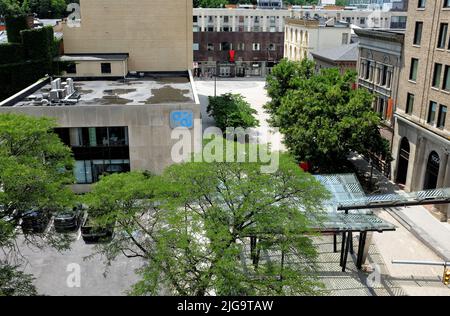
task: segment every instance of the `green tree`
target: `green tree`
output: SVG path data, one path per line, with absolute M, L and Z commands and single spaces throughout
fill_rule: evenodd
M 25 11 L 17 0 L 0 0 L 0 17 L 8 16 L 21 15 L 25 13 Z
M 33 276 L 26 274 L 19 270 L 19 267 L 9 265 L 7 262 L 0 261 L 0 296 L 36 296 L 37 294 L 35 286 L 33 284 L 34 279 Z
M 25 212 L 34 208 L 43 209 L 59 210 L 73 203 L 74 195 L 66 185 L 73 183 L 73 175 L 72 171 L 73 161 L 70 149 L 63 144 L 53 130 L 56 126 L 53 120 L 46 118 L 35 118 L 23 115 L 13 114 L 0 114 L 0 121 L 0 247 L 6 253 L 16 251 L 15 242 L 17 235 L 16 229 Z M 57 235 L 51 232 L 46 235 L 34 236 L 36 235 L 25 236 L 27 240 L 37 246 L 42 246 L 48 244 L 59 249 L 67 249 L 70 241 L 63 236 Z M 45 243 L 41 237 L 46 237 Z
M 268 92 L 274 97 L 267 107 L 272 116 L 272 123 L 280 128 L 281 132 L 285 135 L 285 143 L 299 161 L 309 161 L 318 169 L 323 172 L 332 171 L 339 171 L 341 167 L 346 165 L 346 158 L 350 151 L 355 151 L 362 154 L 375 153 L 389 160 L 389 146 L 379 132 L 380 117 L 372 109 L 373 96 L 365 89 L 352 89 L 357 75 L 353 72 L 347 72 L 342 76 L 337 69 L 326 69 L 317 74 L 313 74 L 314 64 L 310 62 L 293 63 L 284 61 L 279 68 L 274 70 L 275 76 L 268 78 Z
M 238 128 L 239 127 L 245 129 L 259 126 L 259 122 L 254 116 L 258 112 L 253 109 L 247 101 L 245 101 L 244 97 L 238 94 L 232 94 L 228 93 L 217 97 L 209 97 L 209 104 L 206 111 L 215 119 L 216 126 L 225 132 L 228 127 Z
M 271 123 L 275 126 L 279 126 L 277 112 L 281 104 L 283 98 L 289 90 L 294 90 L 300 88 L 302 83 L 314 74 L 314 63 L 308 59 L 304 59 L 299 62 L 293 62 L 283 58 L 267 77 L 267 84 L 266 86 L 267 92 L 271 100 L 267 104 L 263 106 L 271 116 Z
M 226 0 L 198 0 L 198 7 L 207 8 L 218 8 L 223 7 L 228 4 L 228 1 Z
M 145 265 L 139 270 L 142 280 L 135 285 L 131 293 L 135 295 L 157 295 L 163 293 L 177 295 L 309 295 L 318 293 L 322 287 L 315 274 L 317 252 L 311 241 L 311 224 L 321 218 L 321 205 L 328 196 L 323 187 L 311 176 L 302 172 L 289 156 L 281 155 L 279 170 L 272 174 L 264 174 L 260 172 L 261 163 L 187 163 L 170 166 L 160 177 L 134 173 L 113 175 L 102 178 L 85 199 L 91 207 L 104 210 L 94 221 L 100 225 L 116 225 L 116 236 L 110 244 L 99 246 L 98 251 L 112 261 L 120 252 L 130 257 L 144 258 Z

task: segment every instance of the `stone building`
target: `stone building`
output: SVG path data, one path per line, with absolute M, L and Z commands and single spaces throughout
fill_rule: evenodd
M 425 1 L 421 0 L 410 0 L 409 4 L 407 29 L 405 39 L 405 66 L 401 72 L 396 115 L 395 136 L 393 146 L 393 155 L 395 159 L 393 166 L 393 180 L 405 186 L 406 190 L 415 191 L 425 189 L 433 189 L 441 187 L 450 187 L 450 118 L 447 111 L 450 106 L 450 43 L 448 26 L 450 22 L 450 1 L 446 0 Z M 441 206 L 434 209 L 434 214 L 443 220 L 449 219 L 450 207 Z
M 373 109 L 382 117 L 381 134 L 392 144 L 394 136 L 394 120 L 393 116 L 398 100 L 398 92 L 400 73 L 404 63 L 404 53 L 403 49 L 404 35 L 404 31 L 371 29 L 372 30 L 359 29 L 354 31 L 358 36 L 359 40 L 358 77 L 358 87 L 367 89 L 370 93 L 374 94 L 374 98 Z M 387 176 L 391 172 L 389 167 L 385 169 Z

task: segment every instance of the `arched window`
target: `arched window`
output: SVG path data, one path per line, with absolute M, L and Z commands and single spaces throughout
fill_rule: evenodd
M 437 187 L 438 178 L 440 167 L 440 158 L 438 154 L 434 151 L 430 153 L 427 164 L 424 183 L 424 188 L 425 190 L 436 189 Z
M 408 140 L 405 136 L 401 142 L 399 149 L 399 154 L 397 170 L 397 175 L 396 182 L 400 184 L 405 185 L 406 183 L 408 171 L 409 163 L 410 149 L 410 145 Z

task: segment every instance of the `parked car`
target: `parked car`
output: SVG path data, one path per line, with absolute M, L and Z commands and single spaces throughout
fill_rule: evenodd
M 94 224 L 89 214 L 85 219 L 81 227 L 81 233 L 82 237 L 85 242 L 103 242 L 112 239 L 114 232 L 114 226 L 110 225 L 106 227 L 99 227 Z
M 22 214 L 22 222 L 21 224 L 22 230 L 25 234 L 34 233 L 44 233 L 48 226 L 52 216 L 48 210 L 43 210 L 33 209 Z
M 54 219 L 54 226 L 56 231 L 78 230 L 83 219 L 84 213 L 83 208 L 80 204 L 72 208 L 68 208 L 61 212 L 56 215 Z

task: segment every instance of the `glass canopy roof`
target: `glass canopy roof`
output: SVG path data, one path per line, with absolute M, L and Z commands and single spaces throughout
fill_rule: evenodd
M 347 214 L 338 211 L 338 207 L 345 203 L 355 203 L 368 200 L 355 174 L 335 174 L 333 175 L 318 175 L 314 177 L 325 186 L 332 196 L 329 200 L 325 202 L 325 206 L 327 214 L 321 226 L 320 231 L 325 232 L 364 231 L 391 231 L 395 230 L 395 226 L 373 214 L 373 212 L 367 209 L 350 210 Z

